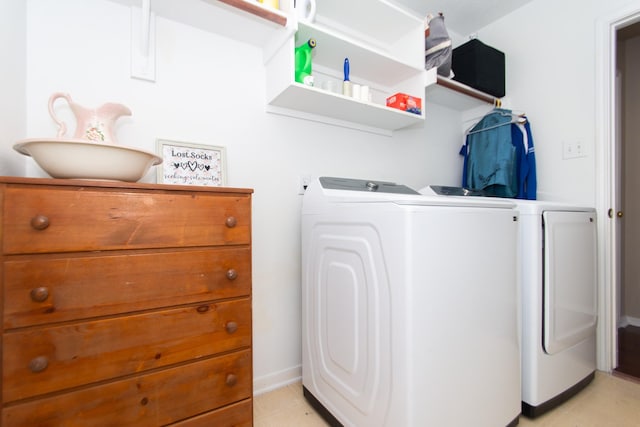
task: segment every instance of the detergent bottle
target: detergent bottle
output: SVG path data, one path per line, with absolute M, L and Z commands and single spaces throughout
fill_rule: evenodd
M 314 79 L 312 75 L 312 50 L 316 45 L 315 39 L 311 38 L 307 42 L 300 46 L 295 48 L 295 81 L 306 85 L 313 86 L 314 82 Z

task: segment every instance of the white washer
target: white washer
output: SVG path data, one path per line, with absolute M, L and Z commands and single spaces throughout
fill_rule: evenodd
M 582 389 L 593 379 L 596 368 L 596 327 L 597 323 L 596 272 L 596 214 L 594 209 L 550 202 L 517 200 L 516 204 L 520 215 L 520 235 L 522 322 L 522 413 L 530 417 L 535 417 L 565 401 Z
M 399 184 L 336 178 L 320 178 L 309 186 L 303 199 L 302 216 L 302 285 L 303 383 L 305 396 L 332 425 L 371 427 L 473 426 L 492 427 L 518 424 L 521 407 L 517 274 L 516 264 L 518 216 L 511 201 L 474 197 L 425 196 Z

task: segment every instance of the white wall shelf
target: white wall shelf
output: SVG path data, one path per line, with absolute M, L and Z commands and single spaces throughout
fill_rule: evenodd
M 436 67 L 426 71 L 425 97 L 426 101 L 447 107 L 456 110 L 461 111 L 489 104 L 496 106 L 501 105 L 501 100 L 493 96 L 470 87 L 454 80 L 437 75 Z
M 396 85 L 421 73 L 423 69 L 420 62 L 413 64 L 406 62 L 402 58 L 395 56 L 393 51 L 386 51 L 375 46 L 365 44 L 354 38 L 318 24 L 309 24 L 300 22 L 296 36 L 296 45 L 298 46 L 306 42 L 310 38 L 314 38 L 318 44 L 313 53 L 313 64 L 337 70 L 341 78 L 344 59 L 349 57 L 352 79 L 356 77 L 365 81 L 382 83 L 386 86 Z
M 387 107 L 385 98 L 399 92 L 422 98 L 424 92 L 423 21 L 384 0 L 319 0 L 317 6 L 315 22 L 296 22 L 297 33 L 266 63 L 267 73 L 267 95 L 268 111 L 389 135 L 395 131 L 424 121 L 424 114 L 414 114 Z M 313 74 L 316 80 L 315 87 L 307 87 L 295 82 L 294 73 L 295 64 L 294 49 L 312 37 L 318 43 L 313 53 Z M 340 89 L 344 78 L 343 67 L 345 57 L 350 59 L 350 80 L 355 84 L 366 85 L 371 88 L 372 102 L 365 102 L 320 89 L 325 81 L 330 80 Z
M 368 102 L 357 101 L 352 98 L 314 87 L 307 86 L 294 82 L 281 92 L 270 102 L 268 111 L 275 113 L 346 127 L 389 136 L 394 131 L 423 122 L 424 116 L 398 110 L 381 105 Z
M 261 4 L 254 0 L 182 0 L 178 2 L 174 0 L 151 0 L 151 10 L 156 16 L 175 21 L 216 34 L 259 47 L 263 50 L 263 57 L 265 61 L 295 32 L 295 20 L 291 20 L 290 16 L 293 10 L 293 0 L 280 0 L 281 11 Z M 141 7 L 143 0 L 110 0 L 118 3 L 134 7 Z
M 414 114 L 386 107 L 386 98 L 400 91 L 416 97 L 424 97 L 424 57 L 423 20 L 384 0 L 318 0 L 314 23 L 298 22 L 293 6 L 294 0 L 280 0 L 281 10 L 276 10 L 252 0 L 182 0 L 179 5 L 173 0 L 152 0 L 151 11 L 156 15 L 256 46 L 262 49 L 266 72 L 267 111 L 389 135 L 395 131 L 424 121 L 424 114 Z M 295 46 L 305 42 L 310 38 L 316 39 L 317 45 L 313 53 L 313 72 L 318 87 L 306 87 L 295 82 Z M 334 80 L 337 87 L 342 85 L 344 58 L 349 58 L 351 66 L 350 80 L 354 83 L 369 86 L 372 96 L 370 103 L 320 89 L 323 80 Z M 111 0 L 119 3 L 136 7 L 141 6 L 142 0 Z

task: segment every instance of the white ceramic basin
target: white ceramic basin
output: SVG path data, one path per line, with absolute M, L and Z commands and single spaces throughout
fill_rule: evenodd
M 100 143 L 78 139 L 60 138 L 51 138 L 49 139 L 27 139 L 17 143 L 12 147 L 20 153 L 32 157 L 39 166 L 53 178 L 89 179 L 112 180 L 134 182 L 138 181 L 146 174 L 150 167 L 162 163 L 162 159 L 154 153 L 119 145 Z

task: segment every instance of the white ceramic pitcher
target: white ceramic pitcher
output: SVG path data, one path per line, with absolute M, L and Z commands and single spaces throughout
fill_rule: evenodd
M 316 0 L 295 0 L 295 7 L 296 15 L 299 21 L 312 22 L 314 21 L 316 10 Z
M 68 94 L 62 93 L 55 93 L 50 97 L 48 106 L 50 115 L 59 127 L 57 137 L 64 137 L 66 133 L 66 124 L 57 118 L 53 106 L 55 101 L 59 98 L 64 98 L 69 105 L 77 121 L 77 125 L 74 137 L 79 139 L 116 144 L 117 142 L 114 135 L 114 128 L 115 122 L 119 117 L 132 115 L 130 109 L 122 104 L 108 103 L 94 109 L 84 107 L 74 102 Z

